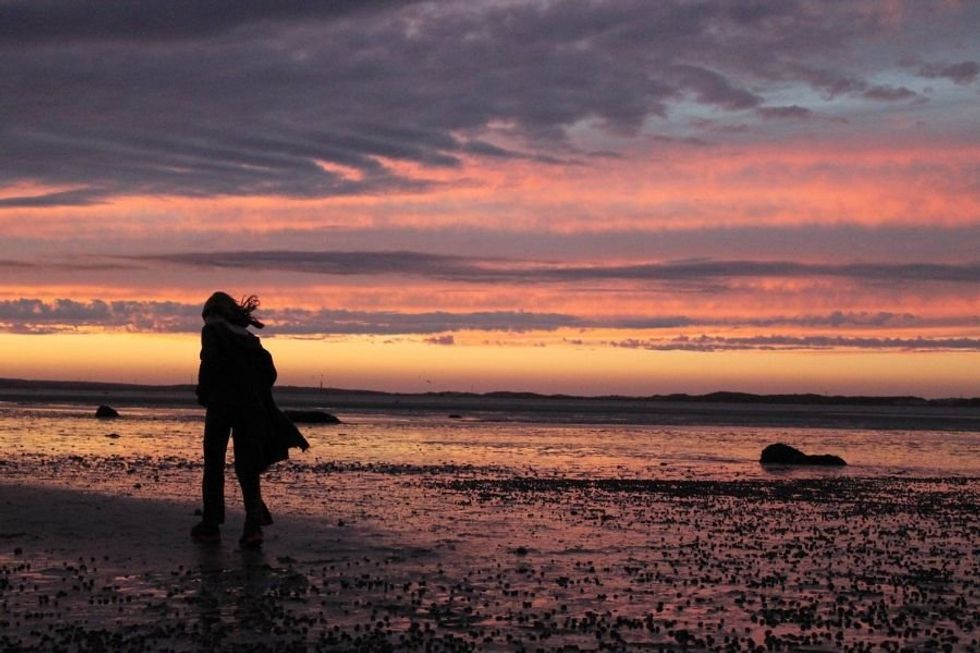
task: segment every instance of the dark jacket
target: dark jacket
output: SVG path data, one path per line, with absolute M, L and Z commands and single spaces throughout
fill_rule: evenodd
M 262 439 L 264 455 L 261 467 L 265 469 L 273 463 L 288 458 L 288 448 L 296 447 L 306 450 L 309 445 L 300 432 L 275 404 L 271 390 L 277 376 L 272 357 L 262 346 L 259 338 L 247 331 L 220 320 L 211 320 L 202 327 L 200 365 L 196 392 L 199 403 L 204 406 L 218 406 L 233 411 L 241 419 L 250 421 L 250 431 Z
M 201 334 L 200 366 L 196 391 L 199 403 L 204 406 L 219 405 L 239 411 L 252 410 L 265 402 L 277 377 L 277 373 L 271 355 L 262 347 L 260 339 L 243 328 L 236 328 L 224 321 L 214 320 L 204 324 Z

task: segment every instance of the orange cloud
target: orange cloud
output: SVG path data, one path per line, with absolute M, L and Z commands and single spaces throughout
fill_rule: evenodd
M 8 208 L 0 210 L 0 227 L 12 237 L 92 237 L 106 233 L 133 236 L 197 233 L 303 231 L 401 226 L 422 229 L 464 226 L 513 230 L 542 229 L 557 232 L 626 229 L 694 228 L 708 225 L 830 223 L 963 225 L 980 221 L 980 196 L 975 191 L 974 170 L 980 162 L 980 146 L 869 145 L 797 142 L 757 146 L 684 147 L 655 145 L 618 159 L 582 159 L 581 165 L 560 165 L 518 160 L 488 162 L 472 159 L 460 169 L 439 170 L 434 188 L 418 192 L 312 200 L 277 198 L 220 198 L 124 197 L 87 207 Z

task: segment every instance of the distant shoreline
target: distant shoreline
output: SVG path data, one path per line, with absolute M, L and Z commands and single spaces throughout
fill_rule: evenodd
M 388 392 L 375 390 L 294 386 L 276 386 L 275 392 L 285 400 L 305 398 L 329 399 L 333 401 L 342 401 L 346 398 L 362 403 L 372 397 L 385 404 L 401 400 L 432 400 L 439 403 L 471 400 L 557 402 L 625 402 L 741 404 L 816 406 L 980 407 L 980 397 L 928 399 L 910 395 L 824 395 L 811 393 L 763 394 L 728 391 L 719 391 L 702 394 L 674 393 L 643 396 L 617 395 L 577 395 L 506 391 L 477 392 L 448 391 L 417 393 Z M 194 386 L 190 384 L 158 385 L 78 381 L 36 380 L 0 378 L 0 400 L 14 400 L 51 393 L 52 398 L 74 396 L 87 398 L 103 393 L 125 396 L 137 394 L 147 398 L 186 397 L 189 403 L 194 403 Z
M 596 424 L 627 426 L 654 425 L 662 427 L 717 426 L 898 430 L 936 430 L 980 433 L 980 399 L 924 399 L 916 397 L 853 397 L 810 395 L 764 395 L 724 392 L 701 395 L 674 394 L 645 397 L 582 397 L 515 392 L 468 393 L 464 392 L 396 393 L 365 390 L 279 386 L 273 389 L 276 400 L 284 408 L 326 411 L 337 415 L 344 422 L 351 413 L 395 414 L 410 417 L 523 423 Z M 193 385 L 151 386 L 147 385 L 0 379 L 0 401 L 29 406 L 60 404 L 78 405 L 93 412 L 99 404 L 109 404 L 125 414 L 125 407 L 165 407 L 197 409 Z

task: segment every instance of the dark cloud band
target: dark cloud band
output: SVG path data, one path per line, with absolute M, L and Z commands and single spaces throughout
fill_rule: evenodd
M 880 283 L 920 281 L 925 282 L 980 283 L 980 263 L 951 264 L 929 263 L 883 263 L 815 264 L 784 261 L 701 261 L 633 264 L 629 265 L 563 265 L 501 259 L 481 259 L 416 252 L 238 251 L 234 252 L 189 253 L 146 257 L 142 260 L 224 268 L 273 270 L 343 276 L 368 275 L 412 275 L 453 282 L 474 283 L 572 283 L 611 280 L 678 282 L 743 278 L 786 278 L 833 277 Z
M 927 318 L 905 313 L 833 311 L 829 313 L 784 316 L 711 318 L 677 315 L 583 317 L 571 314 L 518 311 L 455 312 L 435 311 L 416 313 L 393 311 L 361 311 L 334 309 L 279 308 L 261 311 L 269 333 L 283 335 L 431 335 L 433 344 L 451 344 L 453 340 L 444 336 L 461 331 L 477 331 L 518 333 L 555 331 L 559 329 L 644 331 L 685 328 L 752 328 L 859 329 L 873 332 L 880 329 L 942 328 L 948 329 L 974 329 L 980 326 L 980 316 Z M 96 327 L 141 332 L 196 333 L 201 327 L 200 305 L 174 302 L 93 300 L 88 302 L 60 299 L 49 302 L 31 298 L 0 301 L 0 331 L 23 333 L 46 333 Z M 924 348 L 935 342 L 974 342 L 969 339 L 889 339 L 820 336 L 781 340 L 722 338 L 627 339 L 613 343 L 617 346 L 643 348 L 682 348 L 721 349 L 739 347 L 874 347 L 877 342 L 891 348 L 921 340 Z
M 332 20 L 357 11 L 377 11 L 391 5 L 408 5 L 410 0 L 217 0 L 202 2 L 194 0 L 101 0 L 97 3 L 82 3 L 71 0 L 14 0 L 0 4 L 0 44 L 47 43 L 51 42 L 119 40 L 123 41 L 172 40 L 211 37 L 243 25 L 294 20 Z

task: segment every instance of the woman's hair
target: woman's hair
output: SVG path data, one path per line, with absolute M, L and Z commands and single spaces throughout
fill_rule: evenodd
M 249 295 L 238 302 L 225 292 L 217 291 L 212 294 L 205 303 L 202 312 L 202 318 L 207 319 L 210 315 L 215 315 L 225 319 L 229 322 L 243 327 L 252 326 L 262 329 L 265 325 L 251 315 L 260 305 L 259 298 L 255 295 Z

